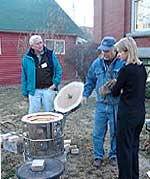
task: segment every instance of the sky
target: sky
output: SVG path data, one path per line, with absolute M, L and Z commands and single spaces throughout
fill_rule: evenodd
M 70 16 L 72 20 L 74 20 L 77 25 L 80 26 L 84 26 L 93 27 L 93 0 L 55 0 L 66 13 Z

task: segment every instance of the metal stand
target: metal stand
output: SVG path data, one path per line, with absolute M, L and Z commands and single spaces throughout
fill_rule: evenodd
M 19 179 L 60 179 L 60 178 L 63 173 L 64 169 L 64 165 L 61 161 L 54 159 L 48 159 L 46 160 L 45 161 L 45 167 L 43 171 L 32 171 L 31 166 L 32 166 L 32 162 L 27 162 L 19 167 L 16 171 L 16 175 L 18 178 Z

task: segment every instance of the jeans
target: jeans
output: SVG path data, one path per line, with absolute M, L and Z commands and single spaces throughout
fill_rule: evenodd
M 35 92 L 34 96 L 30 95 L 29 96 L 29 111 L 28 113 L 30 114 L 40 112 L 41 107 L 43 104 L 43 108 L 44 112 L 47 112 L 54 111 L 54 99 L 56 95 L 56 91 L 54 91 L 48 88 L 44 89 L 36 89 Z
M 109 105 L 96 102 L 96 109 L 94 119 L 93 139 L 94 153 L 94 158 L 98 158 L 102 160 L 104 159 L 104 154 L 105 154 L 104 150 L 104 146 L 105 138 L 108 127 L 108 123 L 109 123 L 110 141 L 110 147 L 108 153 L 108 155 L 109 159 L 114 158 L 116 158 L 116 137 L 115 133 L 116 133 L 115 129 L 116 123 L 116 117 L 118 106 L 119 105 Z

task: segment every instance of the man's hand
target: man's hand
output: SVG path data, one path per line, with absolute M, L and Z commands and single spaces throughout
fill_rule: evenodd
M 108 94 L 110 93 L 110 92 L 109 88 L 105 85 L 103 85 L 103 86 L 99 88 L 99 92 L 100 96 L 104 97 Z
M 29 101 L 29 100 L 28 96 L 24 96 L 23 99 L 24 101 L 28 103 Z
M 56 85 L 54 84 L 49 87 L 51 90 L 55 90 L 56 89 Z
M 81 102 L 81 104 L 86 105 L 87 103 L 87 97 L 83 96 Z

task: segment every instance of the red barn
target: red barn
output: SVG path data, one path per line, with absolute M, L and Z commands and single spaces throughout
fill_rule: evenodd
M 64 69 L 64 62 L 63 58 L 65 54 L 65 49 L 75 44 L 76 42 L 76 38 L 82 36 L 83 34 L 82 30 L 78 27 L 60 7 L 54 0 L 10 0 L 12 1 L 1 0 L 1 5 L 0 28 L 0 85 L 6 85 L 19 84 L 21 81 L 21 59 L 23 55 L 28 49 L 28 39 L 31 34 L 37 34 L 37 33 L 42 35 L 45 41 L 47 47 L 54 50 L 56 55 L 57 55 L 61 64 L 63 68 L 63 78 L 68 79 L 70 74 L 74 75 L 73 73 L 69 73 L 69 69 Z
M 127 36 L 131 36 L 136 40 L 138 48 L 139 57 L 143 59 L 145 63 L 150 65 L 150 1 L 148 0 L 142 0 L 144 1 L 138 0 L 122 0 L 118 1 L 112 0 L 94 0 L 94 40 L 96 43 L 100 43 L 100 40 L 105 36 L 113 36 L 118 40 L 123 37 Z

